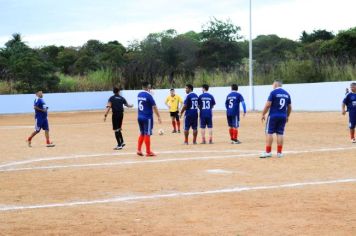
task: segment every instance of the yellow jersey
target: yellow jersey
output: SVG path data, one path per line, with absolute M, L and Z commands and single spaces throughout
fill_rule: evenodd
M 170 94 L 168 97 L 167 97 L 165 102 L 170 106 L 170 107 L 169 111 L 172 112 L 177 112 L 179 107 L 179 103 L 181 103 L 182 105 L 183 101 L 182 99 L 179 95 L 175 94 L 176 95 L 172 97 Z

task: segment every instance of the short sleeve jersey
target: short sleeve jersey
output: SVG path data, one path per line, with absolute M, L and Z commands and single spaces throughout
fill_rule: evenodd
M 110 97 L 108 101 L 109 103 L 110 101 L 113 113 L 120 113 L 124 112 L 124 105 L 127 105 L 127 102 L 125 98 L 119 95 L 114 95 Z
M 287 117 L 287 113 L 288 107 L 291 103 L 291 98 L 288 92 L 281 88 L 277 88 L 272 91 L 269 96 L 267 100 L 271 102 L 270 112 L 269 110 L 269 116 L 274 117 Z
M 351 92 L 347 94 L 343 101 L 343 102 L 347 107 L 350 115 L 352 114 L 356 115 L 356 93 L 353 93 Z
M 195 93 L 191 92 L 192 93 L 189 93 L 185 99 L 184 104 L 186 107 L 186 116 L 197 116 L 198 114 L 198 97 Z
M 157 106 L 156 105 L 155 101 L 150 93 L 146 91 L 143 91 L 139 93 L 137 98 L 138 100 L 138 117 L 145 118 L 151 118 L 153 115 L 153 106 Z
M 214 97 L 209 93 L 204 93 L 199 96 L 198 101 L 200 112 L 200 117 L 209 118 L 213 117 L 212 116 L 212 110 L 216 103 Z
M 34 101 L 34 106 L 39 108 L 43 110 L 46 110 L 45 112 L 37 110 L 35 110 L 35 118 L 38 119 L 45 119 L 47 118 L 47 107 L 43 99 L 41 98 L 36 98 Z
M 225 105 L 227 112 L 227 116 L 238 116 L 239 118 L 240 112 L 240 103 L 244 101 L 244 99 L 242 95 L 236 91 L 232 91 L 232 92 L 228 94 L 227 99 L 226 97 Z
M 179 107 L 179 103 L 183 103 L 182 99 L 179 95 L 175 94 L 173 97 L 170 95 L 167 97 L 165 102 L 170 105 L 170 107 L 169 111 L 172 112 L 177 112 Z

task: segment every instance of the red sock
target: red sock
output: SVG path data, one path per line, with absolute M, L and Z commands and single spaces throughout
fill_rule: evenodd
M 185 137 L 184 142 L 187 143 L 188 143 L 188 137 Z
M 47 139 L 46 137 L 46 143 L 49 144 L 51 143 L 48 137 L 48 139 Z
M 266 153 L 270 153 L 272 149 L 271 146 L 266 146 Z
M 233 139 L 233 129 L 231 127 L 229 130 L 230 138 Z
M 30 137 L 26 140 L 31 141 L 32 139 L 32 137 Z
M 174 129 L 175 132 L 176 130 L 176 122 L 174 121 L 172 121 L 172 125 Z
M 180 129 L 180 121 L 177 121 L 177 125 L 179 131 Z
M 354 139 L 355 137 L 355 132 L 356 131 L 352 130 L 350 132 L 351 139 Z
M 149 135 L 145 135 L 144 137 L 144 141 L 146 146 L 146 151 L 147 155 L 149 153 L 151 153 L 150 144 L 150 136 Z
M 282 150 L 283 146 L 282 145 L 278 145 L 277 147 L 277 151 L 278 153 L 282 153 Z
M 140 135 L 138 139 L 138 149 L 137 150 L 141 152 L 143 143 L 144 141 L 144 135 Z
M 233 131 L 233 137 L 236 141 L 238 138 L 238 131 L 239 130 L 235 129 Z

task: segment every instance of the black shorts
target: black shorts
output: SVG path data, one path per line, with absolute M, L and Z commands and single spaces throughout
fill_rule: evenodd
M 113 113 L 112 116 L 112 120 L 113 130 L 117 130 L 122 128 L 123 116 L 125 115 L 122 113 Z
M 170 116 L 176 118 L 176 120 L 179 120 L 179 112 L 177 111 L 175 112 L 170 112 Z

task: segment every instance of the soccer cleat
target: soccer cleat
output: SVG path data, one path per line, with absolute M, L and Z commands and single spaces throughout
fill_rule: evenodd
M 172 133 L 177 133 L 177 131 L 175 130 L 173 130 Z
M 122 148 L 127 145 L 124 143 L 122 143 L 121 146 Z
M 185 145 L 189 145 L 189 143 L 187 142 L 182 143 Z
M 209 144 L 213 144 L 213 141 L 211 140 L 210 139 Z
M 284 155 L 281 153 L 277 153 L 277 157 L 280 158 L 282 158 Z
M 178 133 L 181 133 L 180 129 L 179 131 L 178 129 Z
M 28 147 L 32 147 L 31 142 L 30 140 L 26 140 Z
M 240 141 L 236 139 L 237 140 L 233 140 L 232 139 L 231 144 L 241 144 L 241 141 Z
M 156 154 L 152 152 L 150 152 L 146 154 L 146 157 L 149 157 L 156 156 Z
M 260 158 L 267 158 L 272 157 L 272 153 L 271 152 L 267 153 L 268 152 L 263 152 L 260 156 Z
M 206 144 L 206 141 L 205 140 L 200 143 L 201 144 Z
M 356 139 L 354 138 L 352 139 L 351 140 L 352 143 L 356 143 Z
M 193 142 L 193 145 L 197 145 L 197 142 Z
M 123 147 L 119 145 L 114 148 L 112 149 L 117 150 L 121 150 Z
M 137 151 L 137 155 L 139 156 L 143 156 L 143 155 L 142 151 Z
M 55 144 L 51 143 L 50 143 L 45 146 L 47 147 L 55 147 Z

